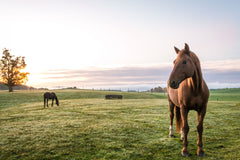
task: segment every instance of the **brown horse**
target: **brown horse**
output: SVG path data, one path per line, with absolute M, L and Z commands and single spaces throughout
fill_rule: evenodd
M 179 134 L 181 131 L 181 139 L 183 140 L 183 144 L 182 155 L 187 157 L 190 155 L 187 146 L 188 146 L 187 135 L 189 131 L 188 118 L 188 114 L 189 110 L 193 110 L 197 111 L 197 118 L 198 122 L 197 127 L 198 135 L 198 139 L 197 146 L 198 144 L 197 156 L 205 156 L 203 148 L 202 138 L 203 126 L 203 120 L 206 112 L 209 95 L 209 91 L 207 85 L 203 79 L 199 60 L 197 56 L 191 51 L 190 52 L 189 46 L 185 43 L 185 49 L 180 50 L 174 46 L 175 50 L 178 55 L 174 63 L 174 67 L 169 78 L 168 83 L 168 96 L 170 115 L 170 126 L 169 130 L 170 130 L 169 136 L 174 138 L 173 131 L 173 127 L 174 109 L 175 107 L 176 121 L 176 128 Z
M 51 106 L 53 106 L 54 98 L 56 101 L 57 106 L 59 106 L 59 102 L 57 97 L 55 93 L 53 92 L 49 93 L 51 92 L 47 92 L 45 93 L 44 94 L 44 109 L 45 107 L 46 102 L 47 104 L 47 108 L 48 106 L 48 100 L 51 99 L 52 99 L 52 103 Z

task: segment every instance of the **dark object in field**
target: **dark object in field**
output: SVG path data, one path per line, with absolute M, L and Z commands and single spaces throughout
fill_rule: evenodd
M 47 108 L 48 106 L 48 100 L 51 99 L 52 99 L 52 103 L 51 106 L 53 106 L 54 98 L 58 107 L 59 106 L 59 102 L 57 97 L 55 93 L 53 92 L 49 93 L 51 92 L 47 92 L 45 93 L 44 94 L 44 109 L 45 107 L 46 102 L 47 104 Z
M 105 98 L 108 99 L 122 99 L 124 97 L 121 95 L 106 95 Z
M 175 107 L 176 121 L 176 128 L 179 134 L 181 131 L 181 139 L 183 139 L 183 144 L 182 155 L 187 157 L 189 156 L 189 152 L 187 148 L 188 144 L 187 139 L 187 135 L 189 131 L 188 119 L 188 114 L 189 110 L 193 110 L 197 111 L 197 116 L 198 124 L 197 122 L 198 139 L 197 146 L 198 144 L 197 156 L 205 156 L 202 140 L 203 124 L 204 117 L 206 112 L 209 95 L 209 91 L 207 85 L 203 79 L 201 69 L 200 62 L 198 58 L 194 53 L 190 51 L 189 46 L 185 43 L 185 49 L 180 50 L 174 46 L 175 50 L 178 55 L 174 63 L 174 67 L 169 78 L 168 83 L 168 96 L 170 115 L 170 126 L 169 131 L 170 129 L 169 137 L 174 137 L 173 132 L 173 127 L 174 109 Z

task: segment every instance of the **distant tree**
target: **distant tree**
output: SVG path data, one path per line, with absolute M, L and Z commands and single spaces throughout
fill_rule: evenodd
M 28 77 L 26 76 L 30 73 L 26 72 L 22 72 L 20 71 L 26 67 L 25 58 L 20 56 L 15 58 L 15 56 L 10 54 L 9 52 L 10 51 L 5 48 L 4 50 L 3 48 L 3 54 L 2 58 L 0 62 L 0 69 L 1 79 L 0 79 L 8 88 L 10 93 L 11 91 L 12 93 L 14 85 L 15 86 L 18 86 L 24 84 L 28 81 Z
M 156 87 L 149 90 L 151 92 L 163 92 L 163 93 L 167 92 L 167 88 L 163 88 L 159 86 L 160 87 Z

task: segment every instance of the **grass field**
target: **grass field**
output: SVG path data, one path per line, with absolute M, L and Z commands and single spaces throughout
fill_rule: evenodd
M 183 158 L 181 155 L 182 143 L 179 135 L 175 134 L 177 137 L 173 139 L 168 138 L 169 119 L 168 104 L 165 94 L 138 93 L 118 92 L 110 92 L 112 94 L 123 94 L 123 100 L 105 100 L 104 96 L 110 93 L 106 91 L 76 90 L 57 90 L 55 91 L 60 101 L 60 107 L 55 106 L 43 109 L 43 95 L 44 91 L 16 91 L 12 93 L 5 91 L 0 91 L 0 159 L 94 159 L 164 159 L 240 159 L 240 89 L 211 90 L 211 95 L 204 123 L 204 127 L 203 140 L 206 157 L 200 158 L 196 156 L 197 147 L 196 112 L 192 110 L 189 114 L 189 121 L 190 129 L 188 138 L 189 144 L 189 150 L 192 155 L 190 158 Z

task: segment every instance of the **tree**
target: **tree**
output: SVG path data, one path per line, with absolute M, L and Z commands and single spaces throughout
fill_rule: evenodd
M 9 52 L 10 51 L 5 48 L 4 50 L 3 48 L 3 55 L 0 64 L 1 75 L 1 79 L 0 80 L 9 88 L 9 92 L 12 92 L 14 86 L 18 86 L 24 84 L 28 81 L 28 77 L 26 76 L 30 73 L 26 72 L 22 72 L 20 71 L 26 67 L 25 58 L 20 56 L 15 58 L 15 56 L 10 54 Z
M 163 88 L 159 86 L 159 87 L 152 88 L 152 89 L 148 91 L 152 92 L 163 92 L 163 93 L 167 92 L 167 88 Z

